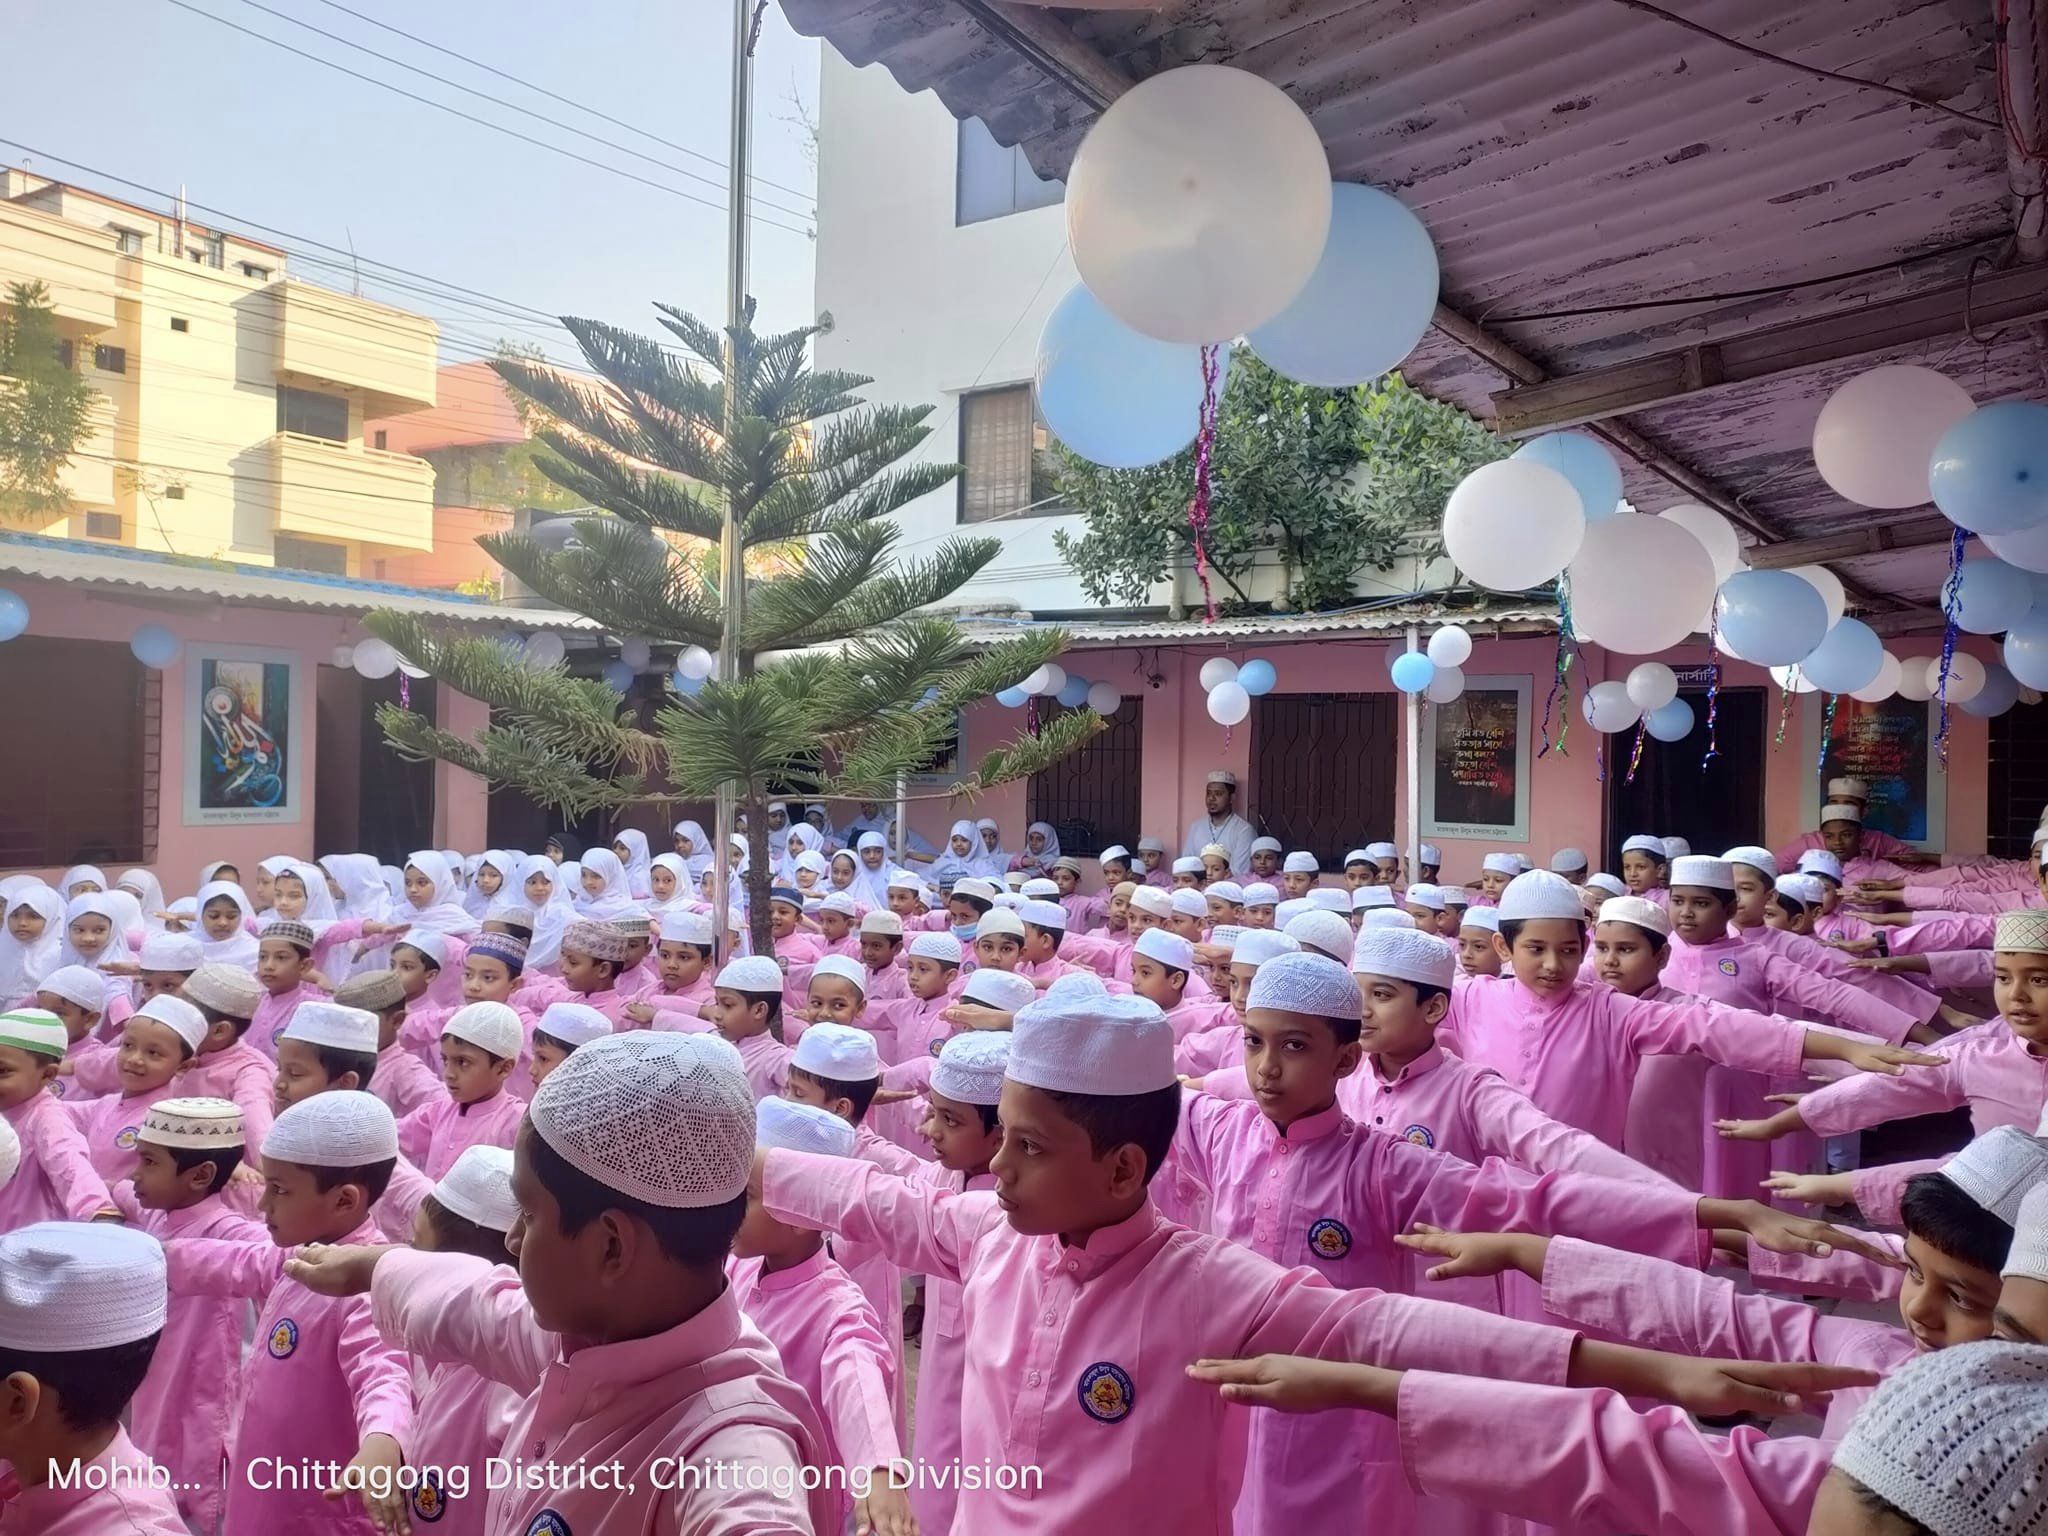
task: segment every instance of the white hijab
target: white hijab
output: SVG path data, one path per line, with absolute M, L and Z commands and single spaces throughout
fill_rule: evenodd
M 584 881 L 578 877 L 576 903 L 578 911 L 586 918 L 597 921 L 613 921 L 637 905 L 628 886 L 625 868 L 614 852 L 607 848 L 587 850 L 581 861 L 583 874 L 596 873 L 604 883 L 595 895 L 583 890 Z
M 195 901 L 195 916 L 192 932 L 201 940 L 206 962 L 249 967 L 255 965 L 258 949 L 258 939 L 246 930 L 254 918 L 254 911 L 247 894 L 238 883 L 230 881 L 211 881 L 201 887 Z M 234 933 L 225 939 L 215 940 L 208 935 L 203 920 L 204 909 L 215 897 L 225 897 L 236 903 L 242 919 Z
M 526 961 L 527 966 L 534 969 L 559 963 L 561 937 L 566 927 L 576 914 L 571 893 L 571 882 L 578 878 L 578 872 L 569 865 L 558 866 L 544 855 L 525 855 L 520 858 L 515 870 L 516 890 L 513 900 L 532 904 L 525 887 L 528 879 L 539 873 L 551 883 L 547 900 L 535 907 L 536 919 Z
M 948 888 L 959 880 L 979 873 L 978 853 L 981 847 L 976 823 L 971 818 L 955 821 L 949 831 L 947 845 L 942 849 L 927 873 L 929 880 L 942 889 Z M 956 837 L 965 839 L 969 846 L 967 854 L 956 854 L 951 845 L 951 840 Z
M 992 818 L 983 817 L 976 822 L 975 852 L 971 860 L 974 876 L 1000 881 L 1007 871 L 1012 854 L 1001 846 L 999 824 Z M 987 847 L 984 834 L 996 834 L 996 847 Z
M 393 913 L 394 918 L 413 927 L 465 938 L 478 932 L 478 922 L 459 902 L 452 865 L 444 854 L 427 848 L 408 855 L 406 867 L 423 874 L 433 885 L 425 906 L 415 906 L 409 896 Z
M 29 996 L 43 977 L 59 967 L 67 936 L 64 899 L 53 889 L 39 881 L 30 881 L 9 892 L 0 904 L 0 1007 L 9 1006 Z M 26 944 L 17 941 L 5 926 L 5 918 L 24 905 L 43 917 L 45 926 L 40 937 Z
M 101 891 L 107 890 L 110 884 L 103 870 L 96 866 L 80 864 L 66 869 L 57 888 L 68 901 L 73 887 L 82 882 L 89 882 L 99 887 Z
M 390 910 L 390 896 L 383 880 L 380 866 L 373 856 L 357 853 L 326 855 L 317 862 L 342 888 L 343 896 L 336 909 L 340 915 L 352 920 L 381 921 Z
M 125 939 L 125 915 L 120 904 L 108 892 L 86 894 L 69 900 L 63 911 L 62 936 L 58 967 L 75 965 L 98 972 L 103 978 L 111 998 L 118 988 L 119 995 L 132 999 L 132 989 L 127 977 L 107 972 L 106 965 L 128 960 L 132 954 Z M 85 915 L 99 915 L 109 923 L 109 935 L 102 949 L 90 955 L 79 950 L 71 936 L 71 923 Z
M 653 868 L 664 869 L 674 877 L 676 884 L 672 896 L 665 900 L 651 896 L 647 904 L 650 914 L 658 923 L 667 915 L 692 911 L 697 901 L 694 883 L 683 858 L 672 852 L 653 857 L 650 866 L 650 875 Z
M 500 901 L 512 901 L 517 899 L 511 888 L 520 855 L 512 851 L 493 849 L 479 856 L 470 875 L 470 888 L 463 898 L 462 905 L 471 916 L 481 920 L 492 905 Z M 478 888 L 476 878 L 487 865 L 500 875 L 501 886 L 496 894 L 487 894 Z
M 317 864 L 304 861 L 291 861 L 282 869 L 273 874 L 273 880 L 282 875 L 292 875 L 304 885 L 307 898 L 305 906 L 298 920 L 308 924 L 318 937 L 340 917 L 327 883 L 325 871 Z
M 614 842 L 624 844 L 629 852 L 623 861 L 628 890 L 635 900 L 644 902 L 652 896 L 649 878 L 650 854 L 648 838 L 643 831 L 631 827 L 620 830 Z
M 116 890 L 126 890 L 135 897 L 142 910 L 145 933 L 163 932 L 164 924 L 161 915 L 166 909 L 165 893 L 158 878 L 148 869 L 138 867 L 125 870 L 116 883 Z
M 797 861 L 803 854 L 822 851 L 825 839 L 820 832 L 805 821 L 791 824 L 782 834 L 771 833 L 771 860 L 778 880 L 793 885 Z M 800 845 L 797 854 L 788 853 L 788 845 L 793 841 Z
M 702 826 L 693 820 L 685 820 L 677 824 L 673 831 L 676 836 L 689 838 L 693 851 L 684 858 L 693 879 L 701 881 L 712 860 L 711 839 Z

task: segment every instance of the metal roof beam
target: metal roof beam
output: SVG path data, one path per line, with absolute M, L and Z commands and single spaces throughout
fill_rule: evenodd
M 2007 174 L 2014 210 L 2016 257 L 2022 263 L 2048 262 L 2048 18 L 2036 0 L 2013 0 L 2005 9 L 2002 35 L 1994 41 L 1999 53 L 2007 129 Z

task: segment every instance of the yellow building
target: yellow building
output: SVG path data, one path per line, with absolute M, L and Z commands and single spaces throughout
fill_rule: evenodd
M 69 364 L 100 392 L 91 432 L 65 473 L 71 510 L 35 532 L 184 555 L 366 576 L 380 555 L 433 548 L 433 469 L 425 460 L 365 444 L 364 423 L 435 405 L 438 328 L 426 317 L 289 278 L 282 249 L 15 169 L 0 170 L 0 285 L 39 280 L 50 292 Z

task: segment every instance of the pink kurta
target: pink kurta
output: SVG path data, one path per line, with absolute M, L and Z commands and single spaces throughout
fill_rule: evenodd
M 951 1529 L 959 1491 L 943 1472 L 960 1463 L 962 1441 L 961 1404 L 965 1368 L 964 1289 L 955 1277 L 934 1275 L 924 1278 L 924 1324 L 920 1340 L 914 1419 L 916 1460 L 928 1469 L 910 1492 L 912 1508 L 922 1532 L 942 1536 Z M 985 1173 L 969 1178 L 928 1163 L 918 1179 L 936 1192 L 993 1191 L 994 1175 Z
M 1936 886 L 1909 884 L 1901 891 L 1899 899 L 1909 910 L 1928 910 L 1994 916 L 2009 911 L 2041 908 L 2045 903 L 2038 890 L 2030 883 L 2021 887 L 1986 886 L 1982 887 L 1954 885 Z
M 1935 914 L 1923 918 L 1910 925 L 1889 929 L 1885 947 L 1889 954 L 1900 956 L 1966 949 L 1990 949 L 1995 938 L 1996 916 L 1991 914 Z
M 1738 930 L 1742 938 L 1801 969 L 1811 970 L 1868 994 L 1912 1016 L 1919 1023 L 1928 1023 L 1939 1013 L 1940 998 L 1909 976 L 1879 973 L 1858 967 L 1850 956 L 1814 938 L 1766 926 Z
M 20 1163 L 12 1179 L 0 1188 L 0 1232 L 9 1232 L 36 1222 L 52 1220 L 90 1221 L 98 1212 L 114 1209 L 105 1181 L 96 1170 L 85 1136 L 58 1098 L 40 1092 L 3 1113 L 20 1142 Z
M 110 1187 L 132 1176 L 137 1165 L 136 1138 L 149 1107 L 160 1099 L 178 1096 L 185 1091 L 176 1076 L 171 1081 L 140 1094 L 71 1100 L 64 1105 L 84 1137 L 93 1168 Z
M 411 1511 L 414 1531 L 430 1530 L 437 1536 L 481 1536 L 487 1528 L 489 1462 L 504 1457 L 507 1433 L 523 1405 L 523 1394 L 460 1361 L 415 1357 L 416 1377 L 422 1377 L 408 1462 L 424 1468 L 467 1467 L 467 1487 L 454 1478 L 443 1478 L 412 1493 Z M 515 1275 L 508 1267 L 493 1273 Z
M 946 1009 L 958 1001 L 959 988 L 964 985 L 964 973 L 956 976 L 952 985 L 937 997 L 927 1000 L 908 995 L 870 1009 L 893 1026 L 890 1042 L 893 1055 L 885 1056 L 885 1063 L 892 1065 L 909 1060 L 934 1057 L 953 1032 L 953 1026 L 943 1016 Z M 878 1046 L 884 1037 L 877 1031 Z
M 418 1166 L 427 1179 L 438 1181 L 466 1148 L 477 1144 L 512 1149 L 525 1111 L 525 1103 L 502 1089 L 489 1097 L 467 1104 L 458 1104 L 443 1090 L 440 1096 L 408 1115 L 398 1126 L 399 1151 Z
M 266 992 L 256 1006 L 249 1026 L 242 1039 L 273 1060 L 276 1053 L 275 1036 L 288 1023 L 292 1014 L 302 1002 L 327 1000 L 329 994 L 307 982 L 302 982 L 282 993 Z
M 504 1454 L 542 1473 L 541 1487 L 511 1486 L 488 1492 L 485 1530 L 495 1536 L 574 1532 L 579 1536 L 804 1536 L 833 1529 L 834 1495 L 801 1493 L 803 1466 L 816 1463 L 823 1435 L 807 1399 L 780 1369 L 772 1346 L 742 1314 L 729 1286 L 709 1307 L 663 1334 L 605 1344 L 576 1345 L 536 1326 L 513 1271 L 475 1257 L 394 1250 L 378 1261 L 369 1303 L 382 1334 L 423 1357 L 465 1360 L 481 1374 L 524 1395 L 504 1440 Z M 729 1483 L 656 1487 L 660 1460 L 675 1464 L 728 1469 Z M 568 1473 L 617 1461 L 624 1470 L 624 1490 L 578 1483 Z M 549 1467 L 566 1486 L 545 1486 Z
M 395 1042 L 378 1053 L 369 1089 L 390 1108 L 394 1117 L 402 1120 L 416 1110 L 447 1097 L 445 1085 L 437 1074 L 401 1043 Z
M 78 1486 L 60 1489 L 48 1483 L 24 1489 L 11 1468 L 0 1474 L 0 1536 L 189 1536 L 169 1489 L 152 1486 L 155 1475 L 149 1457 L 136 1447 L 125 1432 L 119 1430 L 99 1455 L 82 1464 Z M 105 1480 L 107 1487 L 96 1490 L 94 1484 Z
M 1874 828 L 1864 828 L 1860 845 L 1865 855 L 1890 860 L 1902 854 L 1911 855 L 1917 850 L 1892 835 Z M 1801 854 L 1826 848 L 1825 839 L 1819 830 L 1807 832 L 1775 853 L 1774 857 L 1779 871 L 1790 872 L 1797 868 Z
M 790 1047 L 776 1040 L 770 1033 L 765 1031 L 732 1042 L 740 1053 L 743 1069 L 757 1100 L 773 1095 L 780 1095 L 786 1085 L 788 1068 L 793 1052 Z
M 251 1160 L 258 1155 L 273 1118 L 273 1094 L 276 1072 L 274 1061 L 243 1038 L 219 1051 L 201 1056 L 179 1079 L 180 1092 L 189 1096 L 226 1098 L 235 1103 L 242 1113 L 246 1153 Z

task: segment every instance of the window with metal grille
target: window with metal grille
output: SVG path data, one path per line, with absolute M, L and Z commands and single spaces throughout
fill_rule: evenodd
M 963 394 L 960 415 L 960 460 L 964 470 L 959 482 L 959 522 L 983 522 L 1023 515 L 1059 515 L 1067 509 L 1056 502 L 1049 455 L 1050 436 L 1036 410 L 1033 389 L 1028 383 Z
M 348 401 L 344 398 L 281 385 L 277 389 L 277 430 L 342 442 L 348 441 Z
M 1056 829 L 1063 853 L 1085 858 L 1116 842 L 1132 847 L 1141 833 L 1140 786 L 1142 759 L 1142 697 L 1126 697 L 1103 731 L 1054 765 L 1031 777 L 1028 788 L 1028 820 L 1048 822 Z M 1048 723 L 1066 712 L 1060 705 L 1040 699 L 1041 723 Z
M 140 231 L 109 224 L 108 229 L 115 235 L 117 252 L 126 255 L 140 254 L 143 249 L 144 235 Z
M 174 332 L 189 333 L 189 319 L 182 317 L 171 317 L 170 322 L 170 329 Z
M 102 371 L 114 373 L 125 374 L 127 361 L 125 348 L 105 345 L 94 345 L 94 366 Z
M 80 863 L 143 863 L 153 856 L 154 820 L 148 815 L 155 768 L 149 748 L 159 675 L 135 661 L 126 642 L 100 642 L 24 635 L 9 644 L 6 671 L 9 708 L 23 721 L 33 721 L 40 741 L 75 744 L 76 750 L 0 752 L 0 868 L 32 868 Z
M 1398 707 L 1393 693 L 1371 694 L 1271 694 L 1255 699 L 1251 724 L 1253 734 L 1249 808 L 1239 808 L 1262 834 L 1278 838 L 1287 851 L 1311 850 L 1325 871 L 1341 870 L 1343 853 L 1365 842 L 1393 838 L 1396 764 L 1398 755 Z
M 85 515 L 85 536 L 91 539 L 118 541 L 122 538 L 122 522 L 119 513 L 88 511 Z
M 2048 804 L 2048 710 L 2037 706 L 2016 708 L 1994 717 L 1989 724 L 1987 791 L 1987 851 L 1994 856 L 2024 860 L 2030 853 L 2033 832 Z
M 347 547 L 343 545 L 279 534 L 274 536 L 273 551 L 275 564 L 282 568 L 336 575 L 347 575 Z
M 1038 178 L 1020 147 L 1000 145 L 979 118 L 960 119 L 957 137 L 956 224 L 965 225 L 1035 208 L 1059 204 L 1064 198 L 1064 182 Z

